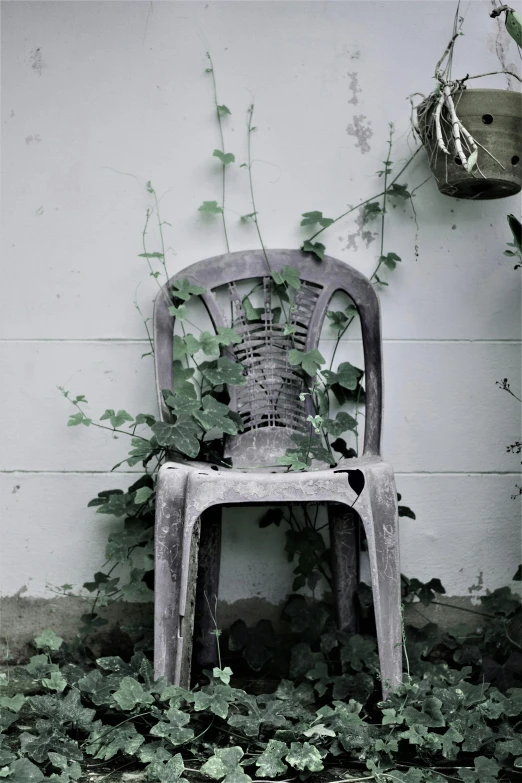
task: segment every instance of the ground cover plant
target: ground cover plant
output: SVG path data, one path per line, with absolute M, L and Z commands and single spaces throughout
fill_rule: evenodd
M 477 608 L 461 610 L 477 622 L 444 630 L 434 623 L 404 628 L 404 685 L 381 702 L 370 589 L 359 585 L 360 633 L 350 635 L 337 631 L 330 606 L 312 595 L 320 578 L 330 581 L 329 554 L 317 518 L 307 510 L 269 509 L 260 521 L 261 526 L 287 524 L 286 551 L 295 568 L 294 592 L 286 604 L 282 620 L 287 631 L 281 636 L 263 619 L 252 629 L 240 621 L 222 634 L 216 624 L 220 655 L 218 667 L 199 673 L 190 692 L 153 677 L 150 628 L 126 628 L 135 650 L 97 658 L 90 643 L 105 622 L 99 610 L 118 599 L 140 603 L 153 599 L 153 535 L 156 473 L 167 454 L 225 463 L 222 452 L 223 434 L 235 435 L 242 425 L 227 406 L 226 385 L 243 383 L 244 369 L 220 351 L 233 347 L 238 337 L 230 327 L 214 334 L 193 328 L 188 307 L 202 291 L 181 280 L 168 292 L 169 303 L 182 328 L 175 342 L 175 387 L 163 394 L 172 418 L 164 423 L 149 413 L 133 415 L 124 410 L 106 409 L 97 420 L 89 415 L 86 397 L 61 389 L 75 409 L 68 426 L 96 426 L 129 438 L 130 451 L 124 462 L 144 468 L 127 490 L 104 490 L 88 505 L 123 520 L 122 530 L 109 536 L 105 567 L 83 586 L 93 597 L 75 641 L 66 642 L 49 628 L 34 638 L 34 654 L 26 665 L 7 665 L 0 677 L 0 777 L 11 783 L 38 783 L 43 780 L 80 781 L 90 772 L 102 770 L 109 781 L 112 771 L 131 767 L 142 772 L 144 780 L 168 783 L 193 777 L 230 783 L 304 780 L 333 766 L 361 770 L 345 780 L 484 783 L 522 779 L 522 611 L 520 598 L 506 587 L 482 597 Z M 292 347 L 291 312 L 300 283 L 295 269 L 272 274 L 267 253 L 267 267 L 296 366 L 300 367 L 316 412 L 310 418 L 310 433 L 277 459 L 286 470 L 314 469 L 313 459 L 328 464 L 356 456 L 364 398 L 364 370 L 345 361 L 333 367 L 342 338 L 358 316 L 351 305 L 327 313 L 336 348 L 329 367 L 319 351 L 305 353 Z M 386 246 L 386 217 L 396 205 L 414 206 L 414 189 L 401 179 L 417 152 L 394 172 L 392 127 L 378 194 L 331 219 L 316 209 L 302 213 L 301 224 L 308 234 L 301 248 L 321 259 L 325 256 L 324 231 L 353 212 L 380 226 L 379 252 L 371 280 L 384 287 L 401 258 Z M 220 166 L 220 200 L 203 201 L 200 211 L 221 221 L 227 251 L 226 172 L 237 160 L 224 144 L 224 128 L 230 109 L 218 100 L 214 66 L 209 55 L 207 73 L 211 80 L 221 145 L 213 154 Z M 169 279 L 158 196 L 149 182 L 152 205 L 146 216 L 141 254 L 158 285 Z M 443 603 L 444 586 L 435 578 L 426 583 L 403 577 L 403 601 L 421 616 L 426 605 Z M 252 204 L 242 219 L 254 223 L 262 249 L 266 250 L 255 200 L 251 147 L 254 106 L 247 111 L 248 157 L 244 165 Z M 149 247 L 150 221 L 156 221 L 159 246 Z M 253 321 L 260 316 L 248 295 L 243 303 Z M 412 510 L 400 504 L 399 515 L 415 518 Z M 71 592 L 71 585 L 61 585 L 63 594 Z M 311 599 L 298 591 L 312 590 Z

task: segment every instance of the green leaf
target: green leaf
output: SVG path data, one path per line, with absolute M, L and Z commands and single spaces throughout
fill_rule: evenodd
M 188 308 L 184 303 L 178 307 L 174 306 L 169 306 L 169 314 L 181 320 L 185 319 L 188 314 Z
M 179 360 L 186 356 L 192 356 L 200 350 L 201 346 L 198 340 L 190 333 L 184 336 L 183 338 L 176 334 L 173 339 L 173 360 Z
M 330 321 L 330 327 L 339 331 L 343 330 L 348 319 L 348 316 L 344 312 L 338 311 L 328 311 L 327 316 Z
M 60 672 L 55 671 L 51 673 L 50 677 L 42 680 L 42 683 L 47 689 L 56 691 L 60 693 L 64 691 L 67 686 L 67 681 Z
M 390 196 L 394 196 L 400 198 L 407 199 L 411 198 L 411 194 L 407 188 L 407 184 L 402 184 L 394 183 L 387 189 L 387 194 Z
M 464 740 L 464 736 L 454 727 L 450 726 L 445 733 L 441 736 L 442 750 L 442 755 L 446 758 L 452 760 L 457 758 L 457 755 L 460 749 L 456 743 L 460 743 Z
M 196 284 L 192 284 L 187 278 L 174 280 L 172 283 L 172 293 L 175 298 L 187 301 L 193 296 L 203 295 L 207 290 Z M 214 202 L 204 202 L 207 203 L 216 203 Z
M 108 705 L 112 703 L 112 694 L 118 687 L 121 679 L 119 675 L 104 676 L 98 669 L 94 669 L 77 682 L 80 691 L 87 694 L 92 703 L 98 706 L 104 705 Z
M 226 327 L 218 327 L 218 334 L 217 336 L 220 344 L 223 345 L 238 344 L 242 342 L 242 337 L 236 332 L 232 328 Z
M 220 115 L 231 115 L 231 111 L 229 109 L 226 105 L 222 104 L 217 106 L 217 111 L 218 111 Z
M 92 419 L 88 418 L 84 413 L 80 412 L 71 415 L 67 423 L 67 426 L 76 426 L 82 424 L 85 426 L 89 426 L 92 422 Z
M 123 585 L 121 589 L 125 600 L 132 603 L 143 603 L 152 602 L 154 599 L 154 593 L 142 580 L 137 582 L 131 582 L 127 585 Z
M 86 747 L 86 752 L 98 759 L 108 760 L 114 757 L 117 753 L 122 752 L 128 755 L 135 755 L 138 750 L 145 742 L 145 738 L 142 734 L 138 733 L 133 723 L 127 723 L 124 725 L 115 727 L 108 731 L 105 725 L 90 734 Z
M 216 201 L 204 201 L 198 209 L 198 211 L 205 213 L 212 214 L 222 214 L 223 210 Z
M 254 308 L 248 296 L 242 300 L 242 304 L 245 314 L 247 321 L 256 321 L 260 320 L 262 313 L 263 315 L 264 309 L 262 308 Z
M 332 219 L 323 217 L 322 211 L 311 211 L 302 214 L 303 219 L 300 225 L 302 226 L 318 224 L 325 228 L 331 225 L 335 221 Z
M 255 217 L 257 214 L 257 212 L 253 212 L 251 213 L 245 214 L 240 217 L 241 221 L 245 222 L 249 219 L 251 219 L 255 221 Z M 241 168 L 242 167 L 246 165 L 247 164 L 242 164 Z
M 276 271 L 272 272 L 272 278 L 277 285 L 281 285 L 286 284 L 296 290 L 299 290 L 301 285 L 299 271 L 293 267 L 285 266 L 280 272 Z
M 221 161 L 224 166 L 228 165 L 233 162 L 235 162 L 235 158 L 234 154 L 230 153 L 223 153 L 221 150 L 215 149 L 212 155 L 216 157 Z
M 323 765 L 321 756 L 317 748 L 308 742 L 301 743 L 297 742 L 291 742 L 290 751 L 286 754 L 285 758 L 289 765 L 300 771 L 309 770 L 312 772 L 318 772 L 323 769 Z
M 316 255 L 320 260 L 324 260 L 325 250 L 326 250 L 325 245 L 319 242 L 314 243 L 309 240 L 305 240 L 301 248 L 303 252 L 310 252 Z
M 381 205 L 377 202 L 370 202 L 370 203 L 363 205 L 363 224 L 372 220 L 382 213 Z
M 22 758 L 13 762 L 9 769 L 10 769 L 9 783 L 40 783 L 40 781 L 44 780 L 44 776 L 39 768 L 26 758 Z
M 200 365 L 200 369 L 204 377 L 212 384 L 216 386 L 224 384 L 233 385 L 246 385 L 247 379 L 243 373 L 244 370 L 242 365 L 231 360 L 226 357 L 221 357 L 214 362 L 205 362 Z
M 273 739 L 269 739 L 267 746 L 256 761 L 257 771 L 257 777 L 268 778 L 275 778 L 285 774 L 288 768 L 286 764 L 284 764 L 282 760 L 288 749 L 287 745 L 283 742 Z
M 200 444 L 197 435 L 198 429 L 193 419 L 185 416 L 180 416 L 174 424 L 166 422 L 158 422 L 151 428 L 155 435 L 159 445 L 168 448 L 172 448 L 192 458 L 198 457 L 200 449 Z
M 186 727 L 190 720 L 190 715 L 185 713 L 174 707 L 170 707 L 168 711 L 164 714 L 164 718 L 160 721 L 150 730 L 150 734 L 154 736 L 162 737 L 169 740 L 169 742 L 176 746 L 184 743 L 193 738 L 195 732 L 191 729 Z
M 152 703 L 154 700 L 151 694 L 145 692 L 142 685 L 132 677 L 128 676 L 123 678 L 118 689 L 112 696 L 123 711 L 130 711 L 139 704 L 144 705 Z
M 305 460 L 304 462 L 301 454 L 286 454 L 280 456 L 276 458 L 276 464 L 289 467 L 293 471 L 300 471 L 308 469 L 308 464 Z
M 139 257 L 142 257 L 150 259 L 161 259 L 164 257 L 163 253 L 159 252 L 153 252 L 151 253 L 145 253 L 139 254 L 138 258 Z
M 346 412 L 342 412 L 337 413 L 335 420 L 325 419 L 323 425 L 326 430 L 332 437 L 337 438 L 347 431 L 357 432 L 357 420 L 352 416 Z
M 0 707 L 11 711 L 16 713 L 20 710 L 26 699 L 22 693 L 18 693 L 11 697 L 0 697 Z
M 183 773 L 185 768 L 182 756 L 179 753 L 165 761 L 163 760 L 154 760 L 147 768 L 147 779 L 156 780 L 160 783 L 176 783 Z
M 334 372 L 327 370 L 322 371 L 322 374 L 325 379 L 327 386 L 331 386 L 337 383 L 344 388 L 350 390 L 354 390 L 357 388 L 359 380 L 363 376 L 363 371 L 347 362 L 343 362 L 339 366 L 336 372 Z
M 154 493 L 152 489 L 148 487 L 144 486 L 145 487 L 140 487 L 137 491 L 135 495 L 134 502 L 137 504 L 141 504 L 146 502 Z
M 508 224 L 513 235 L 514 245 L 517 249 L 518 253 L 522 253 L 522 225 L 518 219 L 512 214 L 509 214 L 507 217 Z
M 195 412 L 194 416 L 201 424 L 206 431 L 216 428 L 229 435 L 235 435 L 238 431 L 236 423 L 228 417 L 229 411 L 228 406 L 217 401 L 214 397 L 208 396 L 203 398 L 203 409 Z
M 218 336 L 210 333 L 204 330 L 199 336 L 199 342 L 201 350 L 207 355 L 211 355 L 219 353 L 219 349 L 220 343 Z
M 383 264 L 388 268 L 392 270 L 395 269 L 397 262 L 401 262 L 402 259 L 396 254 L 391 252 L 384 256 L 380 256 L 379 263 Z
M 107 409 L 104 413 L 100 418 L 101 421 L 109 419 L 112 427 L 117 428 L 121 427 L 125 422 L 133 422 L 134 418 L 128 413 L 124 410 L 120 410 L 116 413 L 111 409 Z
M 214 667 L 212 672 L 215 679 L 218 679 L 226 685 L 229 685 L 231 677 L 233 673 L 229 666 L 222 669 L 218 667 Z
M 214 754 L 201 768 L 201 772 L 216 780 L 224 779 L 224 783 L 248 783 L 252 780 L 244 771 L 239 762 L 243 756 L 243 751 L 241 747 L 237 746 L 233 746 L 227 748 L 215 749 Z
M 34 640 L 35 645 L 38 649 L 59 650 L 64 640 L 56 634 L 53 630 L 48 628 L 41 632 Z
M 318 349 L 313 349 L 307 352 L 296 349 L 291 349 L 288 353 L 288 359 L 291 366 L 301 366 L 304 371 L 310 376 L 314 376 L 321 365 L 325 363 L 325 359 L 321 354 Z

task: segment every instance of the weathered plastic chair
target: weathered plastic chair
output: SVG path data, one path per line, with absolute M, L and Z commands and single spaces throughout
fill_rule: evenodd
M 400 685 L 402 668 L 398 518 L 393 470 L 380 456 L 382 405 L 382 369 L 379 301 L 370 280 L 345 263 L 327 256 L 322 261 L 296 250 L 267 250 L 271 271 L 281 271 L 286 265 L 298 269 L 301 281 L 291 321 L 297 329 L 292 337 L 283 336 L 283 325 L 273 324 L 269 271 L 262 251 L 236 252 L 198 262 L 176 274 L 156 298 L 154 316 L 155 357 L 158 398 L 162 419 L 170 417 L 160 391 L 172 388 L 174 317 L 169 314 L 168 292 L 173 281 L 186 279 L 207 291 L 201 297 L 215 329 L 228 325 L 214 292 L 218 287 L 228 285 L 234 311 L 233 328 L 244 337 L 241 344 L 231 346 L 236 359 L 247 367 L 247 384 L 229 388 L 230 406 L 243 420 L 244 432 L 228 438 L 224 455 L 232 460 L 232 468 L 196 461 L 176 461 L 163 464 L 158 477 L 155 541 L 155 672 L 172 682 L 189 687 L 197 579 L 199 583 L 202 646 L 200 662 L 211 664 L 215 649 L 211 614 L 204 604 L 218 593 L 222 506 L 238 504 L 328 504 L 338 626 L 345 631 L 354 630 L 353 596 L 357 578 L 357 550 L 352 505 L 363 522 L 368 545 L 383 694 Z M 364 446 L 362 456 L 334 467 L 295 473 L 274 469 L 275 458 L 294 446 L 290 436 L 309 432 L 310 398 L 299 399 L 304 386 L 299 370 L 288 363 L 287 352 L 292 347 L 307 351 L 317 347 L 323 322 L 331 296 L 339 290 L 349 294 L 360 315 L 364 351 L 366 395 Z M 247 321 L 235 283 L 254 278 L 264 281 L 264 312 L 259 323 Z M 349 486 L 347 470 L 361 470 L 365 478 L 363 491 L 358 496 Z

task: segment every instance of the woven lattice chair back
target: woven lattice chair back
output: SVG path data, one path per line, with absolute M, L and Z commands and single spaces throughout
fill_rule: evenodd
M 381 421 L 381 386 L 380 326 L 378 300 L 369 281 L 345 263 L 328 257 L 321 261 L 299 251 L 277 250 L 267 252 L 270 269 L 262 251 L 243 251 L 205 260 L 188 267 L 172 278 L 157 297 L 155 307 L 155 347 L 158 399 L 162 418 L 168 419 L 169 414 L 160 391 L 172 388 L 174 316 L 170 315 L 168 293 L 174 280 L 186 279 L 206 290 L 201 298 L 215 329 L 231 325 L 242 341 L 225 349 L 224 353 L 245 367 L 246 385 L 229 387 L 230 406 L 242 419 L 244 431 L 226 440 L 225 456 L 232 460 L 233 467 L 258 467 L 274 465 L 276 457 L 284 454 L 286 448 L 296 446 L 291 437 L 311 432 L 307 417 L 314 413 L 306 381 L 300 368 L 290 364 L 288 354 L 291 349 L 307 351 L 317 348 L 328 305 L 334 293 L 341 290 L 351 297 L 360 314 L 365 358 L 366 402 L 365 453 L 379 454 Z M 301 283 L 292 303 L 282 303 L 273 286 L 270 272 L 280 272 L 286 265 L 299 271 Z M 254 321 L 246 311 L 239 283 L 253 278 L 259 279 L 262 295 L 262 303 Z M 228 286 L 232 317 L 227 319 L 215 293 L 224 286 Z M 284 310 L 276 318 L 277 308 Z

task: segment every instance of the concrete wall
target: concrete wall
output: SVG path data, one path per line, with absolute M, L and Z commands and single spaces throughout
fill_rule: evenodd
M 233 113 L 225 121 L 226 146 L 241 164 L 246 158 L 246 108 L 255 101 L 254 168 L 260 222 L 267 247 L 297 247 L 305 234 L 299 229 L 300 213 L 317 208 L 332 217 L 379 191 L 382 181 L 375 175 L 385 157 L 389 122 L 395 123 L 397 144 L 392 156 L 397 170 L 415 146 L 409 130 L 409 94 L 432 89 L 434 65 L 450 37 L 454 8 L 452 2 L 7 2 L 3 3 L 3 257 L 0 364 L 4 371 L 1 451 L 3 596 L 52 598 L 47 585 L 73 584 L 75 593 L 102 563 L 106 536 L 120 524 L 94 514 L 85 504 L 101 489 L 127 485 L 129 475 L 109 468 L 125 456 L 124 443 L 106 433 L 64 426 L 71 411 L 56 388 L 57 384 L 86 395 L 95 416 L 108 407 L 155 412 L 153 370 L 142 323 L 132 303 L 136 295 L 148 317 L 155 288 L 139 255 L 145 211 L 151 202 L 144 183 L 151 179 L 160 197 L 171 272 L 225 250 L 219 222 L 196 211 L 203 200 L 220 199 L 220 168 L 211 151 L 219 144 L 206 51 L 214 57 L 220 99 Z M 519 197 L 495 202 L 464 202 L 440 196 L 432 179 L 415 196 L 419 233 L 408 207 L 390 211 L 386 246 L 404 259 L 381 292 L 386 386 L 384 454 L 396 467 L 398 489 L 418 520 L 401 519 L 402 569 L 422 579 L 439 576 L 451 596 L 469 595 L 509 583 L 520 561 L 520 502 L 511 500 L 520 460 L 505 450 L 521 434 L 518 404 L 494 385 L 505 376 L 520 394 L 520 276 L 502 254 L 509 237 L 505 216 L 520 209 Z M 257 530 L 250 514 L 235 512 L 226 521 L 221 598 L 228 603 L 255 597 L 276 605 L 290 588 L 292 576 L 282 551 L 282 531 Z M 471 2 L 454 61 L 455 75 L 521 67 L 516 48 L 499 23 L 489 18 L 490 2 Z M 327 251 L 370 275 L 380 250 L 376 224 L 364 236 L 356 214 L 325 233 Z M 245 168 L 229 168 L 227 215 L 232 250 L 258 246 L 253 226 L 238 219 L 251 210 Z M 423 153 L 402 178 L 412 187 L 429 177 Z M 481 86 L 514 87 L 512 79 L 501 76 L 481 80 Z M 339 358 L 350 357 L 358 344 L 346 342 Z

